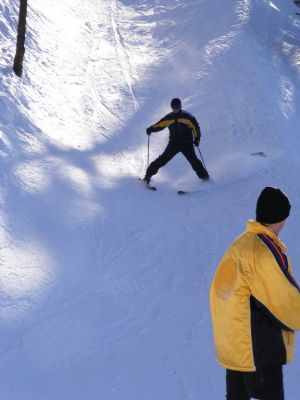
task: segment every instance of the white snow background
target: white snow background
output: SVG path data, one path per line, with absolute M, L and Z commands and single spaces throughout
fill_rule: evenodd
M 265 185 L 278 186 L 287 193 L 292 204 L 291 215 L 281 235 L 292 259 L 295 277 L 300 281 L 300 176 L 300 125 L 300 17 L 296 14 L 299 9 L 289 0 L 37 0 L 29 2 L 24 73 L 21 80 L 12 73 L 19 0 L 1 0 L 0 9 L 0 322 L 0 400 L 216 400 L 225 398 L 224 370 L 216 362 L 209 311 L 209 286 L 219 260 L 232 240 L 245 229 L 246 219 L 253 218 L 258 194 Z M 169 111 L 171 97 L 182 97 L 184 108 L 196 115 L 202 130 L 201 153 L 211 176 L 218 183 L 214 188 L 200 181 L 180 154 L 154 177 L 158 192 L 147 191 L 137 178 L 144 175 L 147 164 L 147 137 L 144 130 Z M 298 335 L 294 361 L 284 368 L 287 400 L 300 400 L 300 339 Z M 168 134 L 167 130 L 150 135 L 150 159 L 157 157 L 167 144 Z M 188 188 L 201 192 L 178 197 L 176 190 Z M 265 157 L 250 154 L 264 151 Z

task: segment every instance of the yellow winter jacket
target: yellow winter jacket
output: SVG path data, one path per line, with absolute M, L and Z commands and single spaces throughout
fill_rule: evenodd
M 224 255 L 216 271 L 210 290 L 210 305 L 216 352 L 220 364 L 225 368 L 240 371 L 253 371 L 287 363 L 292 359 L 294 344 L 294 330 L 300 330 L 300 289 L 291 274 L 291 267 L 289 259 L 285 254 L 286 248 L 275 233 L 269 228 L 251 219 L 247 224 L 247 230 L 235 240 Z

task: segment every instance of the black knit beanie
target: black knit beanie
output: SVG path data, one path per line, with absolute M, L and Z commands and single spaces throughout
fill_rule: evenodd
M 286 219 L 289 215 L 291 207 L 288 197 L 278 188 L 270 187 L 265 187 L 260 194 L 257 201 L 256 212 L 256 221 L 263 223 L 268 223 L 270 224 L 280 222 Z

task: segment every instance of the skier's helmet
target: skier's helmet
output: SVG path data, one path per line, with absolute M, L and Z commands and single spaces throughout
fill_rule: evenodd
M 171 101 L 171 108 L 176 109 L 181 109 L 181 100 L 178 98 L 173 98 Z

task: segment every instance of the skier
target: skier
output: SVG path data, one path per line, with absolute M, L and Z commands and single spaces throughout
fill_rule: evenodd
M 199 125 L 195 117 L 186 111 L 182 110 L 181 105 L 181 100 L 178 98 L 174 98 L 171 102 L 172 111 L 165 116 L 159 121 L 146 129 L 147 135 L 151 135 L 152 132 L 156 132 L 168 127 L 170 133 L 168 145 L 162 154 L 148 166 L 145 176 L 143 179 L 149 185 L 152 176 L 156 174 L 160 168 L 169 162 L 177 153 L 181 152 L 189 162 L 199 178 L 206 180 L 210 179 L 207 171 L 200 160 L 196 156 L 193 144 L 198 148 L 200 141 L 201 133 Z
M 253 398 L 263 400 L 284 400 L 282 365 L 291 361 L 294 347 L 294 331 L 300 329 L 300 289 L 292 275 L 290 262 L 284 245 L 278 237 L 291 208 L 288 198 L 279 188 L 265 187 L 259 195 L 256 208 L 256 221 L 249 219 L 246 231 L 235 240 L 223 257 L 216 271 L 210 290 L 210 304 L 215 346 L 219 362 L 226 370 L 227 400 L 249 400 Z

